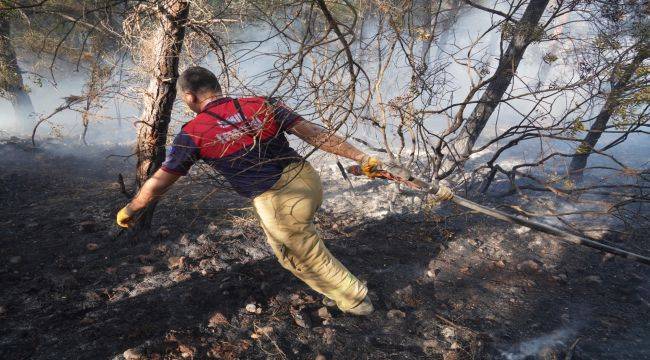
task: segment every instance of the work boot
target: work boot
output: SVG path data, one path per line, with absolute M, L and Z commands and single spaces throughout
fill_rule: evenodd
M 374 311 L 374 308 L 370 299 L 367 295 L 363 301 L 356 306 L 343 312 L 357 316 L 366 316 L 370 314 Z

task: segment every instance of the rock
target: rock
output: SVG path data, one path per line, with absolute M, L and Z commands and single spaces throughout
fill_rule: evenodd
M 302 310 L 300 309 L 290 308 L 290 312 L 293 318 L 295 323 L 299 326 L 307 329 L 311 328 L 311 320 L 307 314 Z
M 331 318 L 331 315 L 328 310 L 327 307 L 323 307 L 319 308 L 317 313 L 319 317 L 323 319 L 327 319 Z
M 419 305 L 418 301 L 414 298 L 413 293 L 413 286 L 409 285 L 405 287 L 397 290 L 393 293 L 393 297 L 395 301 L 397 306 L 402 307 L 408 306 L 409 307 L 415 307 Z
M 445 351 L 443 354 L 443 360 L 458 360 L 459 358 L 458 352 L 454 350 L 450 350 L 452 351 Z
M 176 282 L 180 282 L 188 280 L 191 278 L 191 275 L 178 270 L 171 272 L 169 276 L 169 277 L 172 281 Z
M 80 322 L 81 325 L 89 325 L 95 323 L 95 319 L 88 317 L 84 317 Z
M 208 233 L 209 231 L 211 234 L 215 234 L 219 229 L 219 226 L 216 224 L 212 222 L 207 226 Z
M 168 260 L 168 266 L 170 269 L 174 269 L 179 268 L 177 269 L 183 268 L 185 260 L 185 257 L 183 256 L 179 257 L 170 257 Z
M 188 234 L 183 234 L 179 239 L 178 241 L 180 245 L 186 246 L 190 244 L 190 238 Z
M 257 306 L 253 303 L 248 303 L 245 308 L 247 312 L 252 313 L 256 313 L 257 309 Z
M 144 359 L 143 355 L 139 350 L 131 348 L 123 352 L 123 357 L 124 355 L 125 360 L 139 360 Z
M 426 350 L 435 350 L 440 349 L 440 346 L 439 342 L 435 339 L 429 339 L 423 341 L 422 346 L 423 349 L 426 353 Z
M 188 257 L 192 259 L 197 260 L 203 257 L 204 253 L 204 251 L 198 246 L 188 246 L 188 251 L 185 253 L 189 256 Z
M 17 264 L 21 262 L 22 260 L 21 256 L 12 256 L 9 260 L 10 263 L 13 264 Z
M 539 263 L 531 259 L 520 262 L 517 266 L 517 270 L 528 273 L 537 273 L 540 271 L 541 267 Z
M 219 325 L 228 324 L 227 320 L 223 314 L 219 312 L 215 312 L 210 318 L 208 322 L 208 326 L 211 327 L 215 327 Z
M 387 314 L 388 319 L 398 319 L 405 318 L 406 316 L 406 315 L 403 311 L 396 309 L 391 309 L 393 310 L 389 310 Z
M 459 349 L 461 348 L 460 344 L 456 341 L 455 341 L 451 344 L 450 349 L 455 350 Z
M 154 251 L 160 254 L 166 254 L 170 252 L 169 246 L 165 244 L 159 244 L 153 247 Z
M 506 263 L 502 260 L 497 260 L 499 261 L 494 262 L 494 264 L 497 268 L 501 268 L 502 269 L 506 267 Z
M 448 342 L 456 336 L 455 331 L 452 327 L 445 327 L 441 330 L 441 334 Z
M 559 274 L 551 276 L 554 280 L 560 283 L 566 283 L 568 278 L 566 274 L 562 273 Z
M 3 305 L 0 305 L 0 317 L 5 315 L 7 312 L 7 307 Z
M 251 334 L 251 338 L 255 339 L 259 339 L 263 336 L 268 336 L 273 332 L 273 328 L 270 326 L 266 326 L 264 327 L 258 327 L 256 328 L 254 333 Z
M 139 272 L 141 274 L 150 274 L 154 272 L 155 270 L 154 266 L 150 266 L 144 266 L 140 267 Z
M 95 251 L 99 248 L 98 244 L 94 243 L 90 243 L 86 244 L 86 249 L 89 251 Z
M 318 353 L 315 359 L 316 360 L 327 360 L 327 357 L 322 354 Z
M 79 224 L 79 230 L 85 233 L 90 233 L 95 231 L 97 227 L 96 221 L 92 220 L 87 220 L 80 223 Z
M 180 353 L 182 358 L 192 358 L 197 350 L 195 348 L 181 343 L 178 344 L 178 349 Z
M 207 244 L 211 241 L 210 240 L 209 236 L 205 234 L 202 234 L 197 237 L 197 242 L 200 244 Z

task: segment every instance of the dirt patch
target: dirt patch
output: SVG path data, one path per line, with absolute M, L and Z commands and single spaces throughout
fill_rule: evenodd
M 215 191 L 209 180 L 185 179 L 160 203 L 151 237 L 131 241 L 114 226 L 114 215 L 125 201 L 116 182 L 118 172 L 128 174 L 132 166 L 120 158 L 97 156 L 84 158 L 31 150 L 12 144 L 4 144 L 0 180 L 2 234 L 0 248 L 0 357 L 4 359 L 85 359 L 134 358 L 165 359 L 241 358 L 336 359 L 477 359 L 574 358 L 642 359 L 650 357 L 648 268 L 606 257 L 591 251 L 560 245 L 543 235 L 511 227 L 449 206 L 430 212 L 384 216 L 380 219 L 366 219 L 363 213 L 319 212 L 316 223 L 332 252 L 368 285 L 377 311 L 367 318 L 356 318 L 323 306 L 320 297 L 282 269 L 272 256 L 252 213 L 249 202 L 228 192 Z M 111 153 L 128 154 L 128 149 L 111 149 Z M 639 247 L 647 246 L 641 238 L 636 240 Z

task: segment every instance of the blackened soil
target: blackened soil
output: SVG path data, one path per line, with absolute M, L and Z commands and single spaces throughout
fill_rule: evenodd
M 110 154 L 128 154 L 128 149 L 111 149 L 83 157 L 55 154 L 52 150 L 35 151 L 21 143 L 3 143 L 0 170 L 0 359 L 121 359 L 125 353 L 145 359 L 219 358 L 224 359 L 315 359 L 320 355 L 327 359 L 639 359 L 650 358 L 649 269 L 590 251 L 556 244 L 549 236 L 528 232 L 448 206 L 438 211 L 367 220 L 362 213 L 319 213 L 317 223 L 331 251 L 358 276 L 368 282 L 377 311 L 367 318 L 354 318 L 331 308 L 323 309 L 320 297 L 282 269 L 271 255 L 247 201 L 226 191 L 215 191 L 211 181 L 199 178 L 185 178 L 159 205 L 152 233 L 135 239 L 115 227 L 114 214 L 127 201 L 116 181 L 118 173 L 129 174 L 133 166 L 120 157 L 105 157 Z M 647 248 L 646 238 L 634 239 L 637 249 Z

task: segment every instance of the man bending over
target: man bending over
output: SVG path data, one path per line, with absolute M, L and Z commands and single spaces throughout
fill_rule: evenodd
M 136 197 L 117 214 L 118 226 L 129 227 L 136 218 L 138 212 L 157 199 L 198 160 L 204 161 L 225 177 L 239 195 L 252 199 L 254 208 L 269 243 L 282 266 L 315 290 L 333 301 L 344 312 L 356 315 L 368 315 L 374 310 L 367 293 L 367 287 L 330 253 L 317 232 L 313 222 L 314 216 L 322 201 L 322 185 L 318 174 L 309 163 L 291 148 L 285 136 L 287 131 L 319 149 L 359 162 L 365 174 L 372 177 L 382 164 L 377 159 L 365 154 L 335 134 L 305 120 L 281 103 L 265 97 L 233 98 L 223 96 L 216 76 L 204 67 L 191 67 L 181 74 L 177 83 L 178 94 L 197 116 L 182 127 L 160 169 L 144 183 Z

